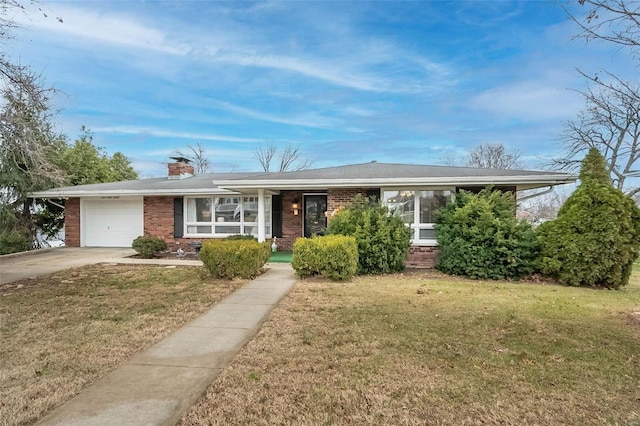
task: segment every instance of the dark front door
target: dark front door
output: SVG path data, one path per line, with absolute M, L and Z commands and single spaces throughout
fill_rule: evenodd
M 327 219 L 325 214 L 327 210 L 327 195 L 304 195 L 304 202 L 303 210 L 304 214 L 304 236 L 308 238 L 314 235 L 324 235 L 327 224 Z

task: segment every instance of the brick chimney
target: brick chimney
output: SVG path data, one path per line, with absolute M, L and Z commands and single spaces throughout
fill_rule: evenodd
M 168 179 L 179 179 L 188 178 L 193 176 L 195 171 L 189 160 L 185 158 L 181 157 L 169 157 L 176 161 L 168 164 Z

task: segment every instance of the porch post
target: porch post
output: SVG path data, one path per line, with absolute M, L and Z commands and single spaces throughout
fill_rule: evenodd
M 265 242 L 266 238 L 266 234 L 265 229 L 266 229 L 265 222 L 265 193 L 264 189 L 258 189 L 258 215 L 257 219 L 258 223 L 258 242 Z

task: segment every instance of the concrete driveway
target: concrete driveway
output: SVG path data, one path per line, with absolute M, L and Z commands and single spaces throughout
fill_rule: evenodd
M 40 250 L 12 255 L 0 256 L 0 285 L 23 279 L 47 274 L 70 268 L 105 262 L 117 262 L 118 260 L 136 253 L 132 248 L 90 248 L 60 247 L 51 249 Z

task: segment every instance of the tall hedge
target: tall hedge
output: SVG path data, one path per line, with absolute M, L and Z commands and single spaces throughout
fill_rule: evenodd
M 592 286 L 618 289 L 628 283 L 634 261 L 638 256 L 638 249 L 640 245 L 640 210 L 632 199 L 613 187 L 605 160 L 598 150 L 593 147 L 583 160 L 580 175 L 580 184 L 559 211 L 557 219 L 543 224 L 539 227 L 539 241 L 541 248 L 540 266 L 543 273 L 556 278 L 560 284 L 574 286 Z
M 448 274 L 467 276 L 478 279 L 494 279 L 519 278 L 534 271 L 537 253 L 535 233 L 530 224 L 516 219 L 515 215 L 516 207 L 514 197 L 510 194 L 486 188 L 477 194 L 461 191 L 456 196 L 456 201 L 443 208 L 437 216 L 435 230 L 440 252 L 436 268 Z
M 388 209 L 384 206 L 377 202 L 371 202 L 358 195 L 350 205 L 339 212 L 331 219 L 326 234 L 339 234 L 355 237 L 358 248 L 358 274 L 380 274 L 400 271 L 404 269 L 412 232 L 404 224 L 400 218 L 388 214 Z

